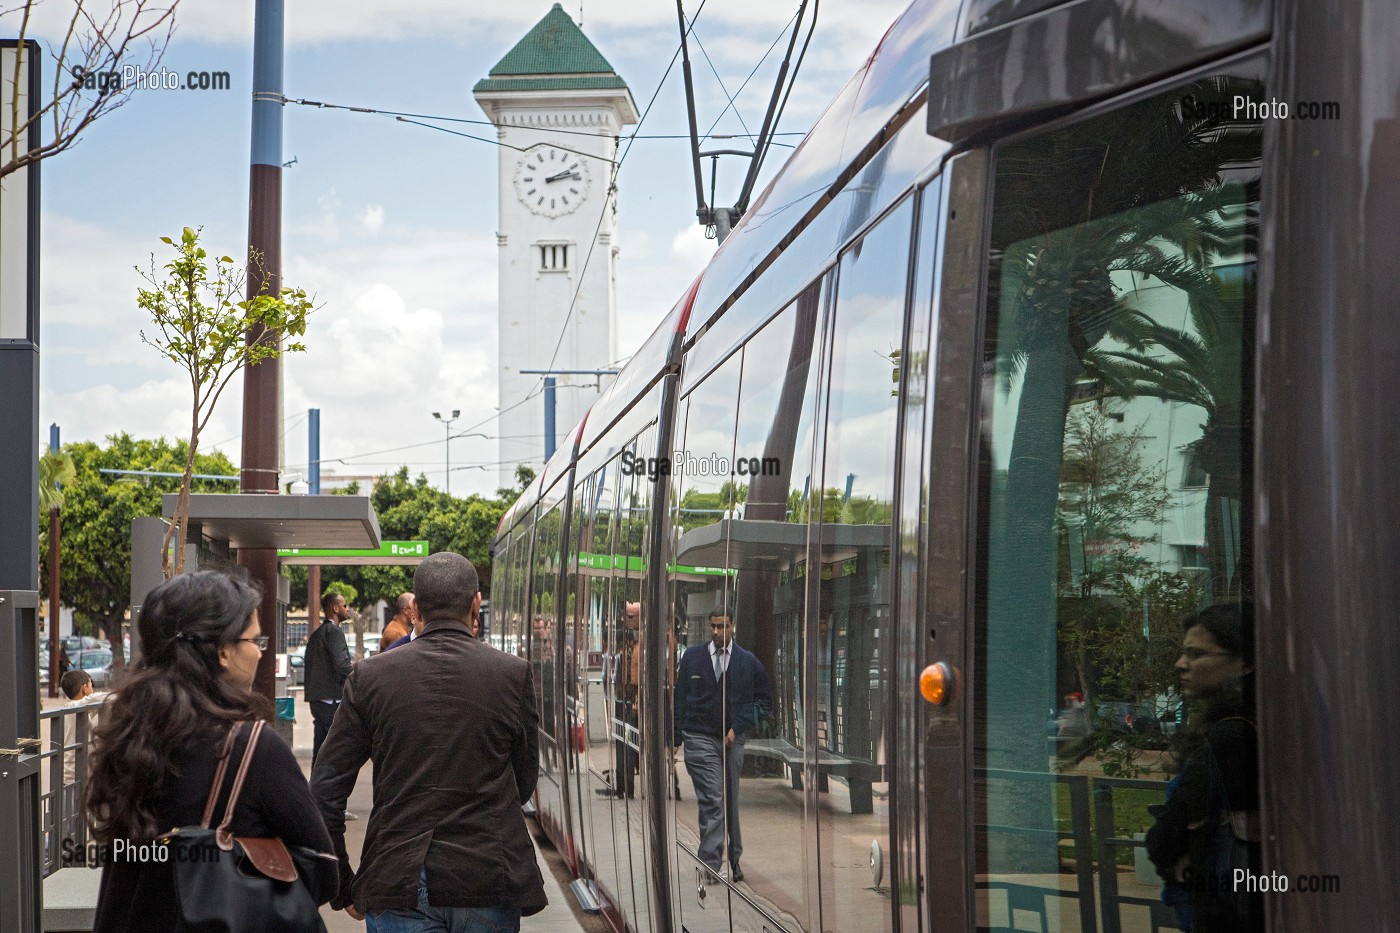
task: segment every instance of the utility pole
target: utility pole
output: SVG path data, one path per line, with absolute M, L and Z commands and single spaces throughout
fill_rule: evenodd
M 320 482 L 320 408 L 311 408 L 308 413 L 308 475 L 309 495 L 319 495 L 321 491 Z M 317 563 L 307 567 L 307 637 L 319 626 L 320 618 L 321 568 Z
M 60 541 L 61 521 L 59 508 L 56 504 L 50 508 L 49 523 L 49 685 L 48 695 L 51 699 L 58 698 L 60 657 L 59 622 L 60 604 Z M 50 427 L 50 452 L 56 456 L 60 451 L 60 429 L 55 422 Z
M 248 239 L 249 248 L 248 295 L 280 295 L 281 236 L 282 115 L 284 0 L 256 0 L 255 16 Z M 240 490 L 245 493 L 278 494 L 281 357 L 275 356 L 245 368 Z M 240 549 L 238 559 L 261 588 L 262 598 L 259 615 L 263 633 L 274 646 L 280 646 L 278 594 L 279 563 L 275 549 Z M 271 700 L 275 692 L 275 662 L 277 650 L 263 652 L 254 681 L 254 689 Z M 247 343 L 280 342 L 281 335 L 258 327 L 247 332 Z

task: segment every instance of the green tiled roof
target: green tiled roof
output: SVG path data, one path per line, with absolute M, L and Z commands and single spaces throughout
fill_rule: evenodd
M 477 83 L 473 91 L 537 90 L 626 89 L 625 82 L 617 76 L 612 67 L 559 4 L 555 3 L 546 16 L 523 37 L 489 72 L 489 77 Z
M 544 90 L 550 91 L 561 90 L 587 90 L 626 89 L 625 80 L 615 75 L 581 77 L 577 76 L 540 77 L 530 76 L 482 79 L 474 87 L 473 92 Z

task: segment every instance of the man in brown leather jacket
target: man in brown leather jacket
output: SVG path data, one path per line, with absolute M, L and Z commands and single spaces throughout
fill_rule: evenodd
M 532 795 L 537 777 L 537 712 L 529 661 L 490 648 L 472 635 L 481 600 L 476 569 L 462 556 L 445 551 L 426 558 L 416 570 L 413 589 L 424 628 L 421 636 L 399 649 L 371 657 L 358 664 L 345 685 L 340 709 L 312 772 L 311 787 L 341 859 L 341 892 L 332 905 L 358 918 L 369 913 L 373 929 L 454 929 L 472 920 L 500 930 L 518 929 L 520 916 L 538 912 L 548 903 L 521 805 Z M 344 807 L 360 769 L 373 756 L 374 796 L 359 871 L 352 871 L 344 841 Z

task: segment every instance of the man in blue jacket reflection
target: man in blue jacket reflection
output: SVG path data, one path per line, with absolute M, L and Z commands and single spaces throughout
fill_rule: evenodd
M 768 674 L 756 656 L 733 641 L 733 613 L 722 595 L 710 615 L 711 641 L 688 648 L 681 659 L 675 693 L 675 744 L 684 746 L 685 764 L 697 796 L 700 837 L 699 858 L 717 875 L 722 877 L 727 825 L 730 877 L 736 882 L 744 880 L 740 864 L 743 849 L 739 818 L 739 779 L 746 739 L 771 711 L 772 695 Z

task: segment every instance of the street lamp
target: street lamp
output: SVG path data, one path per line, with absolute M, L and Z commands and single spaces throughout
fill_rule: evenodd
M 452 424 L 460 416 L 460 410 L 453 409 L 449 418 L 444 419 L 441 413 L 436 411 L 432 413 L 434 418 L 444 423 L 445 429 L 446 469 L 446 480 L 445 491 L 450 495 L 450 451 L 451 429 Z

